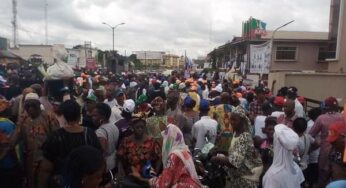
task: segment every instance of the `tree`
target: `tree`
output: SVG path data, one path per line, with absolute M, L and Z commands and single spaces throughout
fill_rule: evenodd
M 143 65 L 139 59 L 138 60 L 135 54 L 131 54 L 128 58 L 128 62 L 133 62 L 135 66 L 136 69 L 142 70 L 143 66 Z

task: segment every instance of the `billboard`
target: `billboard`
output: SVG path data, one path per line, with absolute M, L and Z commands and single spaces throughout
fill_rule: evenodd
M 268 74 L 271 60 L 271 41 L 268 41 L 268 42 L 258 45 L 250 45 L 250 73 Z

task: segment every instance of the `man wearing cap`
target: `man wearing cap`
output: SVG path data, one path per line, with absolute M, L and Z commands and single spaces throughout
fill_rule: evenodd
M 215 142 L 217 134 L 217 127 L 218 123 L 215 120 L 208 116 L 209 107 L 209 103 L 206 99 L 201 99 L 199 107 L 201 119 L 194 124 L 192 128 L 192 135 L 193 139 L 195 142 L 195 148 L 201 149 L 205 146 L 206 142 L 206 138 L 207 136 L 209 142 L 215 144 Z
M 319 184 L 318 182 L 319 187 L 325 187 L 325 186 L 328 181 L 328 174 L 330 174 L 330 166 L 328 158 L 331 148 L 331 147 L 330 143 L 326 141 L 328 134 L 329 127 L 333 122 L 344 121 L 343 116 L 342 114 L 338 112 L 338 103 L 335 97 L 329 97 L 325 99 L 324 104 L 325 109 L 324 109 L 326 113 L 318 117 L 315 122 L 309 133 L 310 133 L 311 136 L 315 138 L 320 134 L 321 143 L 320 145 L 319 168 Z
M 91 90 L 90 90 L 88 94 L 85 99 L 85 103 L 82 110 L 82 126 L 87 127 L 94 130 L 96 128 L 94 128 L 91 114 L 97 103 L 97 98 Z
M 283 106 L 285 102 L 285 101 L 284 97 L 280 96 L 276 96 L 274 99 L 273 104 L 273 111 L 271 115 L 272 116 L 276 117 L 277 118 L 281 115 L 285 114 L 284 113 L 283 110 Z
M 331 152 L 329 157 L 331 161 L 330 162 L 331 172 L 330 177 L 331 181 L 341 180 L 345 180 L 346 178 L 346 171 L 345 160 L 346 156 L 344 156 L 345 152 L 345 146 L 346 130 L 346 126 L 344 121 L 340 121 L 338 122 L 332 123 L 329 127 L 329 133 L 326 139 L 326 141 L 330 143 L 332 146 Z
M 39 97 L 36 93 L 29 93 L 25 96 L 24 107 L 26 114 L 22 115 L 17 123 L 20 132 L 21 138 L 24 142 L 24 166 L 26 174 L 27 182 L 27 187 L 34 187 L 35 183 L 37 180 L 35 176 L 37 172 L 39 164 L 43 158 L 41 147 L 46 138 L 50 134 L 55 130 L 59 128 L 59 125 L 53 114 L 41 110 L 40 104 Z
M 132 117 L 132 113 L 134 112 L 135 108 L 135 102 L 131 99 L 127 99 L 129 100 L 125 100 L 121 114 L 122 118 L 115 123 L 115 124 L 119 130 L 119 137 L 118 144 L 120 144 L 124 138 L 130 136 L 132 133 L 133 132 L 129 127 Z
M 287 99 L 289 99 L 294 100 L 295 104 L 295 109 L 294 109 L 297 116 L 300 117 L 305 117 L 305 115 L 304 110 L 302 105 L 299 101 L 297 97 L 298 96 L 297 91 L 298 91 L 296 87 L 290 87 L 289 89 L 288 87 L 287 93 L 287 97 L 286 95 Z

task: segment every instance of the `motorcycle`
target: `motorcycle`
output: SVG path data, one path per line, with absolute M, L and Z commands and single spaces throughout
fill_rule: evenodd
M 226 186 L 226 182 L 228 174 L 227 172 L 229 168 L 212 162 L 211 163 L 211 159 L 212 155 L 210 155 L 210 151 L 214 146 L 212 143 L 208 142 L 208 139 L 206 135 L 206 139 L 207 143 L 202 149 L 196 148 L 194 150 L 193 155 L 194 153 L 193 158 L 195 165 L 197 174 L 201 183 L 209 187 L 215 187 L 222 188 Z

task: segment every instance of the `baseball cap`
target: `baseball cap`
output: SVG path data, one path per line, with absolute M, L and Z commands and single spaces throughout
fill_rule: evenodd
M 328 131 L 328 135 L 326 139 L 327 142 L 331 143 L 335 141 L 339 136 L 346 134 L 346 126 L 344 122 L 340 121 L 336 122 L 335 122 L 329 125 Z
M 201 99 L 199 108 L 202 112 L 203 111 L 209 110 L 209 102 L 207 100 L 203 99 Z
M 337 106 L 338 104 L 337 99 L 335 97 L 329 96 L 331 97 L 326 98 L 324 101 L 325 106 L 329 106 L 329 107 L 333 106 Z
M 284 97 L 280 96 L 276 96 L 273 103 L 278 106 L 282 106 L 281 107 L 283 106 L 285 101 Z
M 30 100 L 39 100 L 39 98 L 38 94 L 34 93 L 28 93 L 25 97 L 25 101 Z
M 124 94 L 123 90 L 119 88 L 115 91 L 115 96 L 119 96 Z
M 128 99 L 129 100 L 125 100 L 123 107 L 123 110 L 129 113 L 132 113 L 135 109 L 135 103 L 132 99 Z

